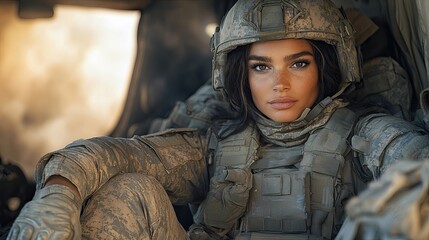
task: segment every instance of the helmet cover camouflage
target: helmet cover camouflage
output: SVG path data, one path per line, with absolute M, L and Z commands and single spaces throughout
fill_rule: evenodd
M 342 75 L 342 84 L 341 89 L 343 89 L 352 82 L 358 82 L 360 79 L 360 73 L 358 60 L 354 40 L 354 33 L 350 23 L 336 6 L 329 0 L 238 0 L 236 4 L 232 7 L 213 36 L 211 42 L 212 51 L 214 52 L 212 75 L 213 87 L 218 90 L 223 87 L 224 66 L 226 62 L 227 54 L 238 46 L 249 44 L 254 42 L 285 39 L 298 38 L 323 41 L 336 47 L 337 51 L 340 68 Z

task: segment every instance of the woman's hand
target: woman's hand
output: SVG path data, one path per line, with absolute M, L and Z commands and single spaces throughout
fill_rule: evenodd
M 197 213 L 198 217 L 196 221 L 205 225 L 220 230 L 216 232 L 223 234 L 227 233 L 236 224 L 238 219 L 242 217 L 245 212 L 249 196 L 250 189 L 252 188 L 252 174 L 249 169 L 237 169 L 221 167 L 217 167 L 214 175 L 211 180 L 209 192 L 205 200 L 201 204 Z
M 21 211 L 19 215 L 12 226 L 7 238 L 8 240 L 23 239 L 81 239 L 81 228 L 79 218 L 82 205 L 82 200 L 73 184 L 69 183 L 73 186 L 64 186 L 69 184 L 65 181 L 65 185 L 55 184 L 59 181 L 54 180 L 43 188 L 36 191 L 35 195 L 32 201 L 28 202 Z

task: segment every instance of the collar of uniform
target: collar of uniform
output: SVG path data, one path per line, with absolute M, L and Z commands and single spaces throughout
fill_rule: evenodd
M 316 105 L 319 106 L 315 111 L 314 107 L 303 120 L 286 123 L 281 123 L 275 122 L 267 118 L 253 108 L 251 113 L 260 132 L 263 139 L 267 142 L 286 147 L 295 146 L 304 143 L 307 139 L 311 131 L 326 124 L 336 109 L 347 106 L 347 103 L 340 99 L 335 99 Z

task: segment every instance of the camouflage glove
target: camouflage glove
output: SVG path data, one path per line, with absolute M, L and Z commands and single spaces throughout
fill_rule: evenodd
M 36 191 L 34 198 L 24 206 L 19 215 L 12 226 L 7 239 L 9 240 L 22 239 L 81 239 L 81 228 L 79 218 L 82 202 L 82 201 L 72 190 L 65 186 L 59 185 L 50 185 L 48 186 Z
M 228 169 L 224 167 L 218 167 L 215 172 L 215 174 L 211 179 L 209 192 L 206 198 L 200 206 L 196 215 L 196 222 L 207 226 L 211 231 L 221 235 L 223 235 L 230 231 L 240 217 L 241 218 L 245 212 L 249 196 L 249 192 L 252 187 L 252 175 L 249 169 Z
M 402 161 L 395 164 L 384 173 L 380 180 L 371 183 L 368 189 L 363 192 L 358 197 L 351 199 L 347 206 L 347 210 L 348 218 L 339 233 L 336 239 L 425 239 L 429 234 L 429 161 L 422 162 L 408 161 Z

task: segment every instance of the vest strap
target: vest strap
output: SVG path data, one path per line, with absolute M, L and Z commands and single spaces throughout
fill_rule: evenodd
M 307 228 L 306 219 L 280 219 L 270 218 L 254 217 L 249 219 L 248 218 L 247 227 L 247 231 L 251 232 L 258 231 L 267 231 L 289 233 L 293 233 L 306 232 Z
M 261 154 L 265 157 L 256 161 L 250 166 L 252 170 L 262 169 L 266 169 L 279 167 L 295 165 L 301 161 L 303 156 L 303 149 L 302 145 L 297 147 L 294 147 L 285 151 L 283 147 L 279 148 L 271 149 L 263 149 L 265 148 L 260 149 Z

